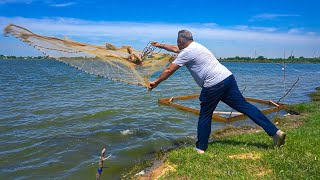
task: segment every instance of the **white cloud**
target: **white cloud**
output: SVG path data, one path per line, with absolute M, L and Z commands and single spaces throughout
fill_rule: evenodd
M 252 31 L 267 32 L 275 32 L 279 29 L 278 28 L 270 27 L 262 27 L 252 26 L 242 25 L 239 25 L 232 27 L 237 30 L 248 31 Z
M 189 29 L 194 32 L 194 36 L 197 38 L 216 39 L 248 40 L 271 42 L 278 42 L 282 40 L 293 42 L 312 42 L 316 40 L 307 36 L 290 34 L 291 33 L 286 33 L 276 32 L 277 28 L 267 27 L 257 27 L 241 26 L 234 28 L 229 28 L 217 26 L 208 27 L 206 24 L 176 24 L 154 23 L 143 23 L 121 22 L 92 21 L 70 18 L 49 18 L 37 19 L 18 17 L 11 18 L 1 17 L 0 18 L 3 27 L 5 24 L 14 23 L 24 26 L 35 32 L 42 33 L 49 35 L 55 35 L 59 34 L 61 35 L 84 36 L 82 37 L 91 36 L 107 36 L 112 37 L 127 36 L 133 36 L 149 38 L 175 38 L 178 31 L 182 29 Z M 298 31 L 292 28 L 291 32 Z
M 298 34 L 302 33 L 303 29 L 301 28 L 293 28 L 289 30 L 288 33 L 289 34 Z
M 0 5 L 3 4 L 29 4 L 37 2 L 43 3 L 49 6 L 56 7 L 65 7 L 75 5 L 80 3 L 74 2 L 59 3 L 55 3 L 54 0 L 0 0 Z
M 67 3 L 53 4 L 52 4 L 49 6 L 56 7 L 65 7 L 75 5 L 79 3 L 71 2 L 69 2 Z
M 310 31 L 308 32 L 303 28 L 291 28 L 293 29 L 289 29 L 288 34 L 294 34 L 296 35 L 301 34 L 305 34 L 307 36 L 311 36 L 316 37 L 317 35 L 317 33 L 315 32 Z
M 204 26 L 209 27 L 214 27 L 219 25 L 215 23 L 210 22 L 212 23 L 203 23 Z
M 155 40 L 173 43 L 176 41 L 177 32 L 182 29 L 189 29 L 193 34 L 195 39 L 211 48 L 219 51 L 223 55 L 222 51 L 225 51 L 226 57 L 230 54 L 242 52 L 247 52 L 252 54 L 251 49 L 259 47 L 264 51 L 263 48 L 268 48 L 269 53 L 280 54 L 278 51 L 288 48 L 309 50 L 319 47 L 320 41 L 320 37 L 315 34 L 311 36 L 305 33 L 293 34 L 286 32 L 279 32 L 277 28 L 269 27 L 252 27 L 244 25 L 229 27 L 222 27 L 215 24 L 210 25 L 204 24 L 177 24 L 155 23 L 112 22 L 102 21 L 92 21 L 70 18 L 47 18 L 37 19 L 18 17 L 9 18 L 0 16 L 0 29 L 6 25 L 12 23 L 25 27 L 36 33 L 53 36 L 67 36 L 72 39 L 89 43 L 101 44 L 105 42 L 115 42 L 121 45 L 128 44 L 141 48 L 150 40 Z M 306 54 L 301 53 L 302 55 L 307 56 Z M 298 47 L 303 45 L 303 48 Z
M 254 16 L 250 19 L 250 21 L 261 20 L 271 20 L 282 17 L 298 17 L 301 15 L 297 14 L 284 14 L 268 13 L 261 13 L 263 14 L 259 14 Z
M 310 36 L 316 36 L 318 34 L 315 32 L 307 32 L 306 34 Z
M 0 4 L 5 4 L 18 3 L 25 4 L 29 4 L 35 1 L 38 1 L 36 0 L 0 0 Z

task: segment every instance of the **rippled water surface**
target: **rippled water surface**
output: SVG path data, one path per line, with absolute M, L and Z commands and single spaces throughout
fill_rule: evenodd
M 110 179 L 119 178 L 121 173 L 134 164 L 151 157 L 153 152 L 170 146 L 176 141 L 194 137 L 196 132 L 197 115 L 180 111 L 157 103 L 158 98 L 199 93 L 200 89 L 196 85 L 188 71 L 184 68 L 181 69 L 151 93 L 147 92 L 145 88 L 111 81 L 84 73 L 58 61 L 10 60 L 0 60 L 0 179 L 94 179 L 99 155 L 103 147 L 107 146 L 107 154 L 112 154 L 111 160 L 106 161 L 106 166 L 111 167 L 103 171 L 103 177 Z M 300 102 L 309 101 L 307 94 L 313 91 L 315 87 L 320 85 L 320 65 L 302 64 L 288 64 L 285 85 L 283 81 L 281 66 L 274 64 L 244 63 L 224 63 L 235 75 L 240 89 L 246 89 L 243 95 L 263 99 L 278 100 L 291 86 L 299 76 L 300 80 L 293 90 L 282 102 L 290 104 Z M 185 103 L 195 108 L 199 108 L 199 103 L 196 99 Z M 213 123 L 213 129 L 225 126 L 225 124 Z M 222 105 L 217 110 L 230 111 L 231 109 Z M 243 121 L 240 123 L 250 123 L 250 121 Z

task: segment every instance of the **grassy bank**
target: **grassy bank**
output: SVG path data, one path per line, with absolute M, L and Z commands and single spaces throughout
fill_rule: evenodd
M 213 142 L 209 144 L 209 147 L 205 154 L 199 155 L 194 151 L 192 146 L 174 150 L 168 153 L 163 161 L 162 166 L 147 175 L 153 177 L 160 177 L 160 179 L 227 179 L 231 178 L 236 179 L 318 179 L 320 172 L 320 104 L 320 92 L 318 87 L 317 91 L 309 96 L 315 101 L 290 106 L 289 111 L 298 114 L 285 117 L 279 117 L 275 120 L 279 127 L 287 133 L 287 138 L 285 146 L 278 148 L 272 148 L 272 139 L 263 131 L 259 128 L 255 127 L 236 128 L 230 127 L 213 133 Z

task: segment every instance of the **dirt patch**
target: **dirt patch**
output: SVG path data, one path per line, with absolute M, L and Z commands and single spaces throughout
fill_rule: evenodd
M 171 171 L 176 171 L 176 166 L 171 163 L 161 163 L 159 166 L 150 171 L 144 175 L 137 178 L 137 179 L 142 180 L 153 180 L 158 179 L 168 172 Z
M 253 152 L 249 152 L 251 153 L 247 153 L 232 155 L 228 157 L 231 159 L 244 159 L 257 160 L 261 158 L 261 154 Z
M 302 114 L 300 115 L 289 115 L 284 117 L 280 116 L 281 117 L 277 117 L 274 119 L 274 123 L 278 126 L 283 127 L 289 129 L 294 129 L 299 127 L 303 125 L 304 124 L 303 117 L 306 115 Z
M 222 129 L 214 131 L 211 136 L 213 137 L 211 138 L 218 139 L 224 137 L 236 135 L 246 134 L 251 133 L 256 133 L 262 131 L 262 129 L 260 127 L 256 126 L 245 126 L 237 127 L 233 126 L 229 126 Z
M 258 167 L 258 172 L 254 173 L 256 177 L 259 177 L 260 178 L 266 175 L 272 175 L 272 170 L 270 169 L 265 169 L 260 167 L 259 169 Z

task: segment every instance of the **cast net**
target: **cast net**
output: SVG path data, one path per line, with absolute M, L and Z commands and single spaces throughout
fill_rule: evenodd
M 142 52 L 134 49 L 129 46 L 123 46 L 118 48 L 107 42 L 105 46 L 101 46 L 78 42 L 65 38 L 50 37 L 36 34 L 25 28 L 11 23 L 10 25 L 6 26 L 4 30 L 5 35 L 11 35 L 32 46 L 47 56 L 63 62 L 85 72 L 99 76 L 102 76 L 112 80 L 124 82 L 126 83 L 139 85 L 147 87 L 150 76 L 156 72 L 161 70 L 167 66 L 174 58 L 174 56 L 157 51 L 155 47 L 151 47 L 150 42 Z

